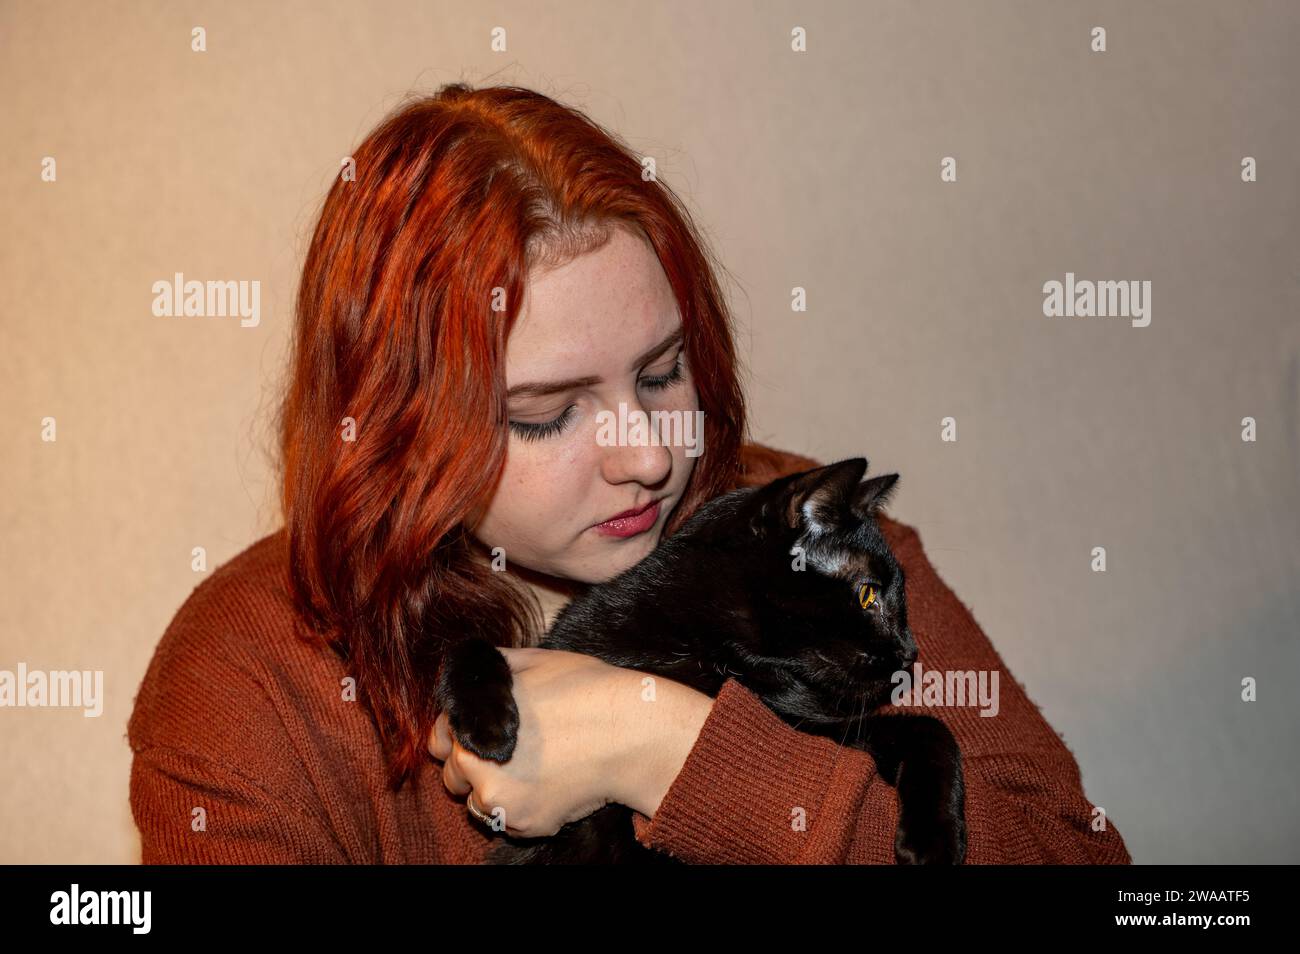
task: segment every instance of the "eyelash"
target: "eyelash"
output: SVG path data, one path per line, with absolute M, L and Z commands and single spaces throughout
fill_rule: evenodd
M 683 376 L 683 369 L 682 356 L 680 352 L 673 369 L 665 375 L 643 379 L 642 385 L 653 391 L 660 391 L 665 390 L 681 381 Z
M 560 416 L 552 421 L 543 423 L 536 423 L 510 422 L 509 426 L 515 431 L 518 436 L 527 441 L 541 440 L 559 433 L 566 426 L 572 415 L 575 405 L 570 405 Z
M 539 423 L 509 422 L 509 426 L 522 439 L 528 441 L 542 440 L 560 433 L 567 425 L 576 406 L 571 404 L 559 417 L 549 422 Z M 683 377 L 682 356 L 680 352 L 673 370 L 664 375 L 643 379 L 642 386 L 652 391 L 666 390 L 681 381 Z

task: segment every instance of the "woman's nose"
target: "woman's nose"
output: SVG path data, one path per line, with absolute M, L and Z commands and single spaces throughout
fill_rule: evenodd
M 597 440 L 602 446 L 605 477 L 612 483 L 634 481 L 650 486 L 660 483 L 671 473 L 673 455 L 649 415 L 638 407 L 624 404 L 616 411 L 611 411 L 610 426 L 598 432 Z M 638 422 L 637 417 L 642 415 L 645 419 Z

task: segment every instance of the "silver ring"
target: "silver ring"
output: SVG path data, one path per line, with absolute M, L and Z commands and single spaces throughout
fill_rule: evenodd
M 466 805 L 471 815 L 481 822 L 491 824 L 492 820 L 491 816 L 483 812 L 474 805 L 473 800 L 473 792 L 471 791 L 467 796 L 466 801 Z

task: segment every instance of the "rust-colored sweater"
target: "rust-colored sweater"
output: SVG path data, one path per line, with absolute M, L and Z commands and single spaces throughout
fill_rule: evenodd
M 166 630 L 146 673 L 128 726 L 133 758 L 129 801 L 142 837 L 143 863 L 480 863 L 491 838 L 441 782 L 439 764 L 430 757 L 415 786 L 389 791 L 379 737 L 361 704 L 345 697 L 346 666 L 331 650 L 298 639 L 284 575 L 287 537 L 283 529 L 259 541 L 222 566 L 194 590 Z M 634 815 L 640 841 L 692 863 L 892 863 L 897 807 L 895 790 L 879 778 L 870 755 L 789 727 L 732 678 L 724 685 L 680 773 L 653 818 Z M 916 530 L 885 516 L 879 524 L 905 571 L 909 619 L 925 670 L 999 670 L 1000 712 L 981 717 L 977 706 L 915 709 L 939 716 L 954 732 L 964 756 L 969 863 L 1131 863 L 1115 825 L 1097 831 L 1074 757 L 1013 678 L 969 612 L 930 566 Z M 744 486 L 816 465 L 805 457 L 747 444 Z

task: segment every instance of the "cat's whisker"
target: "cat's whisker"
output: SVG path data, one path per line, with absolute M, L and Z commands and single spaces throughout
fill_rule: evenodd
M 845 722 L 844 734 L 838 743 L 840 748 L 844 748 L 849 734 L 853 726 L 853 721 L 850 719 Z M 836 706 L 838 710 L 839 701 L 843 696 L 842 691 L 837 700 Z
M 849 733 L 856 729 L 859 731 L 853 737 L 853 741 L 856 742 L 860 734 L 861 729 L 860 714 L 859 716 L 849 718 L 845 720 L 845 732 L 839 744 L 841 747 L 845 747 L 849 739 Z M 857 703 L 859 714 L 866 701 L 866 693 L 864 691 L 857 694 Z

